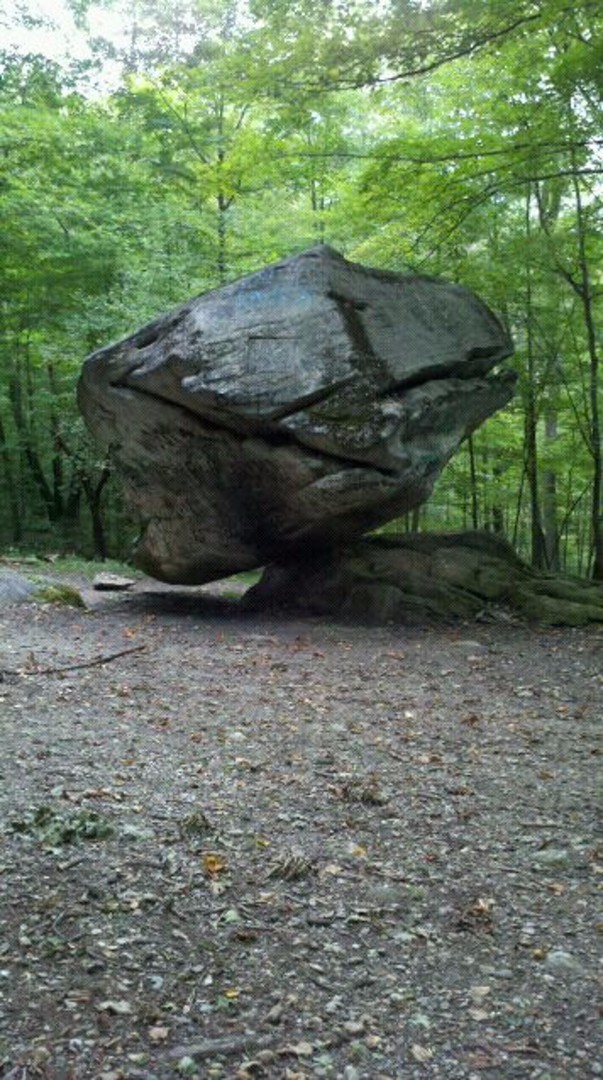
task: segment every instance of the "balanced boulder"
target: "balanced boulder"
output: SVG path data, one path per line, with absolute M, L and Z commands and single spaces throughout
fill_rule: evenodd
M 335 550 L 378 525 L 419 506 L 430 496 L 435 480 L 462 440 L 513 396 L 514 372 L 491 373 L 513 351 L 510 337 L 492 312 L 467 288 L 427 276 L 384 272 L 350 263 L 330 247 L 320 246 L 201 296 L 160 317 L 121 342 L 100 350 L 86 360 L 79 384 L 79 404 L 93 436 L 111 452 L 124 484 L 126 499 L 142 526 L 136 562 L 155 578 L 182 584 L 201 583 L 271 562 L 295 562 L 320 549 Z

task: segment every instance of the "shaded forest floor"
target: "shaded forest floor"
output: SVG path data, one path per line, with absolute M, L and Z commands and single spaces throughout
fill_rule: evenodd
M 601 628 L 541 630 L 522 624 L 373 628 L 242 614 L 232 601 L 143 586 L 128 596 L 97 595 L 90 611 L 30 603 L 0 610 L 0 667 L 8 671 L 0 684 L 1 758 L 0 1075 L 4 1080 L 167 1080 L 171 1077 L 376 1080 L 425 1077 L 566 1080 L 603 1075 L 596 1040 L 601 863 L 595 832 L 597 733 L 602 701 Z

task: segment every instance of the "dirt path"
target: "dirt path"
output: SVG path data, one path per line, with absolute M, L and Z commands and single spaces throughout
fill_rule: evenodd
M 537 631 L 521 625 L 375 629 L 242 616 L 226 603 L 166 593 L 99 600 L 93 611 L 26 605 L 0 611 L 0 668 L 13 670 L 0 683 L 1 758 L 0 1075 L 4 1080 L 166 1080 L 171 1077 L 378 1080 L 418 1077 L 569 1080 L 603 1075 L 596 1036 L 601 868 L 595 833 L 596 729 L 601 714 L 601 629 Z M 39 670 L 76 664 L 143 647 L 106 663 L 43 675 Z

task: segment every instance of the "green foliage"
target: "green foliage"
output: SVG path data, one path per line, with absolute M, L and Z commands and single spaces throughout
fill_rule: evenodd
M 114 827 L 96 811 L 79 811 L 71 810 L 60 812 L 47 805 L 43 805 L 25 814 L 24 818 L 11 821 L 10 828 L 14 833 L 33 837 L 39 843 L 46 847 L 55 848 L 80 842 L 107 839 L 114 834 Z
M 38 602 L 55 604 L 61 606 L 67 606 L 85 608 L 85 603 L 78 589 L 73 586 L 63 583 L 51 584 L 42 585 L 33 596 Z

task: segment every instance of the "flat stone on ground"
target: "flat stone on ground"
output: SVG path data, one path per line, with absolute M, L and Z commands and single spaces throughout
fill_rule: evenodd
M 94 577 L 93 582 L 93 588 L 98 591 L 120 591 L 130 589 L 135 583 L 135 579 L 109 572 L 101 572 Z

